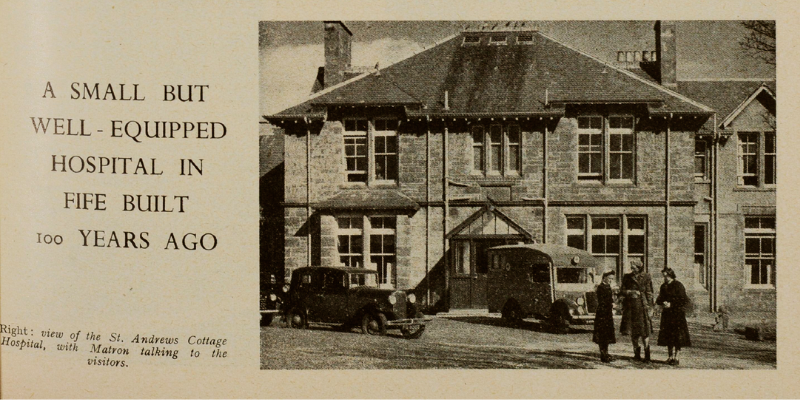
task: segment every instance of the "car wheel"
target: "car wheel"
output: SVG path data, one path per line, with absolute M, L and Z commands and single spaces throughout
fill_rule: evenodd
M 387 326 L 387 319 L 383 313 L 365 313 L 362 319 L 362 331 L 364 334 L 377 335 L 382 336 L 386 334 Z
M 401 327 L 401 332 L 404 338 L 409 339 L 416 339 L 420 337 L 425 330 L 425 325 L 412 325 L 408 326 Z
M 261 314 L 260 326 L 265 327 L 270 325 L 273 319 L 273 314 Z
M 301 329 L 305 329 L 307 326 L 307 319 L 305 315 L 306 314 L 299 310 L 291 310 L 287 316 L 287 323 L 288 327 L 292 328 Z
M 522 311 L 519 305 L 515 301 L 511 300 L 506 303 L 506 304 L 501 312 L 502 319 L 508 324 L 517 325 L 521 323 L 523 318 Z
M 564 334 L 569 333 L 570 329 L 570 317 L 567 315 L 565 316 L 563 311 L 559 310 L 554 310 L 551 314 L 549 321 L 551 328 L 554 333 Z

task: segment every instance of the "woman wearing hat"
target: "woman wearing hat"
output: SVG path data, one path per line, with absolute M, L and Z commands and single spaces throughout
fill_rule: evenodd
M 685 292 L 685 288 L 680 282 L 676 280 L 676 276 L 673 270 L 669 268 L 665 268 L 662 272 L 664 278 L 664 282 L 661 286 L 656 303 L 663 307 L 657 345 L 668 347 L 668 358 L 667 363 L 671 365 L 679 365 L 678 359 L 681 348 L 691 346 L 691 343 L 684 308 L 689 300 Z
M 637 259 L 630 262 L 631 272 L 623 276 L 619 294 L 623 297 L 623 313 L 620 332 L 624 335 L 630 335 L 634 351 L 634 359 L 638 361 L 642 360 L 639 339 L 640 337 L 644 346 L 644 362 L 650 362 L 649 335 L 652 331 L 652 323 L 650 317 L 650 310 L 653 304 L 653 288 L 650 276 L 644 272 L 643 263 Z
M 609 355 L 608 348 L 609 344 L 616 343 L 614 328 L 613 313 L 614 303 L 611 283 L 615 276 L 614 270 L 603 273 L 601 282 L 598 286 L 596 290 L 598 304 L 594 323 L 593 342 L 598 343 L 601 356 L 601 361 L 605 363 L 613 361 L 613 357 Z

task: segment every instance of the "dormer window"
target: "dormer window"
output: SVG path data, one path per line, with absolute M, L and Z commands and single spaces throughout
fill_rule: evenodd
M 531 34 L 519 34 L 517 37 L 517 44 L 532 44 L 533 42 L 533 35 Z
M 470 35 L 464 37 L 463 45 L 478 45 L 480 42 L 480 36 Z
M 504 35 L 491 35 L 490 38 L 489 44 L 492 45 L 503 45 L 507 44 L 507 37 Z

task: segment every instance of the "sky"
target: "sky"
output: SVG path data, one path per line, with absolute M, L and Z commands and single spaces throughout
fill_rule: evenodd
M 302 102 L 308 97 L 318 68 L 324 65 L 323 26 L 322 21 L 267 21 L 259 25 L 259 57 L 260 111 L 262 115 L 273 114 Z M 677 59 L 678 80 L 718 78 L 752 78 L 775 79 L 775 68 L 747 55 L 740 47 L 739 42 L 748 34 L 738 21 L 677 21 Z M 483 21 L 344 21 L 353 34 L 352 53 L 352 66 L 374 66 L 378 63 L 381 68 L 409 57 L 469 27 L 478 27 Z M 632 51 L 655 50 L 654 21 L 525 21 L 543 33 L 561 42 L 599 58 L 613 63 L 619 50 Z

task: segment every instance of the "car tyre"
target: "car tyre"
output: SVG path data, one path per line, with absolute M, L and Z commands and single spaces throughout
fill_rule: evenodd
M 300 329 L 305 329 L 307 326 L 307 319 L 305 315 L 301 310 L 293 309 L 288 313 L 287 318 L 287 326 L 291 328 Z
M 269 326 L 272 322 L 274 317 L 273 314 L 261 314 L 260 326 L 265 327 Z
M 411 325 L 409 326 L 405 326 L 401 328 L 401 333 L 405 339 L 418 339 L 424 333 L 425 329 L 425 325 Z
M 365 313 L 362 319 L 362 333 L 371 335 L 375 335 L 382 336 L 386 334 L 388 322 L 386 316 L 382 313 L 373 313 L 369 312 Z
M 521 308 L 515 301 L 511 300 L 506 303 L 501 312 L 502 319 L 508 324 L 514 326 L 519 325 L 522 321 L 523 317 Z
M 564 310 L 555 309 L 551 314 L 549 321 L 550 326 L 553 332 L 559 334 L 566 334 L 570 332 L 570 318 L 568 312 L 562 311 Z

